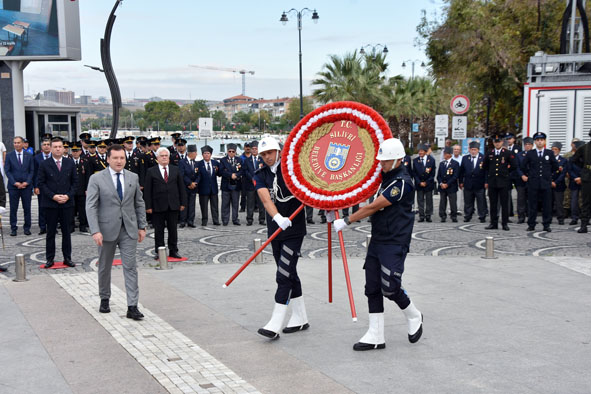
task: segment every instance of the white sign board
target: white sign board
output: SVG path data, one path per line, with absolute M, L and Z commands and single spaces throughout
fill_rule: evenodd
M 456 140 L 461 139 L 467 138 L 467 116 L 452 116 L 452 139 Z
M 199 118 L 199 138 L 212 138 L 213 136 L 213 118 Z
M 455 95 L 457 96 L 453 97 L 450 103 L 450 108 L 455 114 L 460 115 L 464 114 L 469 111 L 470 105 L 470 103 L 469 98 L 463 95 Z
M 449 120 L 449 116 L 447 115 L 436 115 L 435 118 L 435 136 L 438 137 L 442 137 L 444 138 L 448 136 Z

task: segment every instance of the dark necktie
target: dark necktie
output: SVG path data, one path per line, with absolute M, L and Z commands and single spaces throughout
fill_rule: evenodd
M 477 158 L 476 157 L 472 157 L 472 162 L 474 169 L 476 166 L 476 162 Z
M 538 153 L 539 155 L 540 160 L 542 157 L 542 151 L 539 151 Z
M 212 175 L 211 166 L 210 168 L 210 164 L 208 161 L 207 166 L 207 170 L 210 176 Z
M 191 164 L 193 171 L 195 169 L 195 165 L 194 160 L 191 160 Z
M 164 179 L 167 184 L 168 181 L 168 176 L 167 169 L 168 168 L 164 167 Z
M 22 165 L 21 154 L 22 153 L 18 153 L 18 159 L 19 165 Z
M 123 196 L 122 185 L 120 179 L 120 177 L 121 173 L 116 173 L 117 177 L 117 192 L 120 199 L 122 202 Z

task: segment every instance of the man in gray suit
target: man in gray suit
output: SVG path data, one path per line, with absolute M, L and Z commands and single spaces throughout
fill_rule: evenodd
M 146 213 L 138 176 L 132 172 L 124 169 L 126 161 L 126 157 L 122 145 L 114 144 L 107 150 L 107 161 L 109 165 L 106 169 L 92 175 L 88 184 L 86 204 L 87 217 L 93 239 L 99 247 L 99 266 L 98 271 L 99 293 L 101 300 L 99 312 L 104 313 L 110 312 L 109 301 L 110 296 L 111 270 L 116 247 L 119 246 L 123 266 L 128 307 L 127 317 L 136 320 L 140 320 L 144 317 L 137 307 L 139 295 L 136 262 L 136 254 L 137 242 L 142 242 L 146 234 Z

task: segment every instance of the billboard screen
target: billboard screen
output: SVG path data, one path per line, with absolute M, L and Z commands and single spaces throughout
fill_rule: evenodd
M 78 0 L 0 0 L 0 60 L 81 60 L 80 43 L 79 4 Z

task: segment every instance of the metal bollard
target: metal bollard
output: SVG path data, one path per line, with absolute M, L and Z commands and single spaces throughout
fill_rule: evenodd
M 256 252 L 260 248 L 262 244 L 261 239 L 257 238 L 258 239 L 254 239 L 253 243 L 254 247 L 254 252 Z M 255 263 L 263 263 L 263 255 L 262 250 L 255 258 Z
M 27 281 L 26 276 L 26 268 L 24 254 L 16 254 L 15 259 L 15 264 L 16 278 L 13 280 L 16 282 L 22 282 Z
M 166 251 L 166 247 L 162 246 L 158 248 L 158 253 L 160 269 L 163 270 L 167 270 L 169 269 Z
M 494 256 L 494 238 L 491 236 L 487 236 L 486 239 L 486 249 L 485 256 L 482 258 L 489 259 L 494 259 L 498 258 Z
M 366 237 L 366 250 L 370 249 L 369 248 L 369 247 L 371 240 L 371 234 L 367 234 Z

